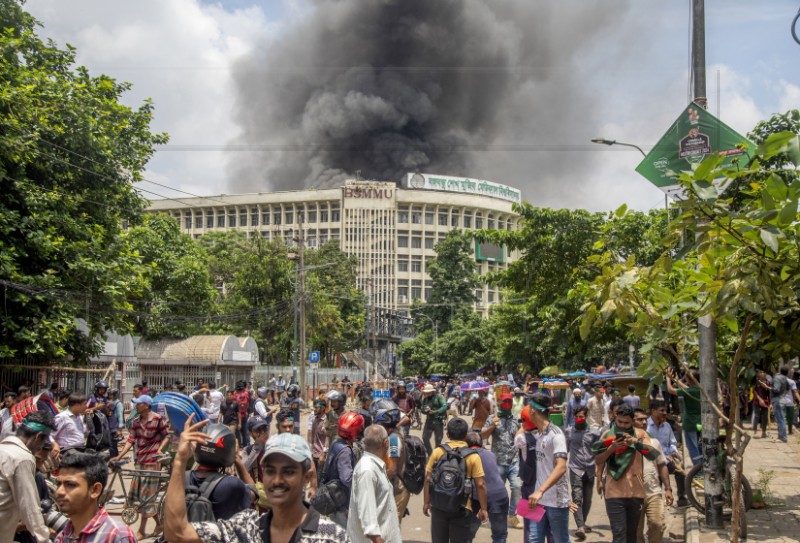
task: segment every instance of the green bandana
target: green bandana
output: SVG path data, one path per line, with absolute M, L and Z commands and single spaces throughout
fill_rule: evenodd
M 23 421 L 23 425 L 35 432 L 43 433 L 44 434 L 49 435 L 52 429 L 46 425 L 36 422 L 31 422 Z
M 634 453 L 634 448 L 628 447 L 621 452 L 612 453 L 606 462 L 609 472 L 616 481 L 623 475 L 632 462 Z M 593 446 L 593 451 L 596 456 L 605 452 L 614 442 L 617 435 L 624 434 L 635 435 L 633 426 L 628 430 L 617 429 L 616 425 L 612 425 L 610 430 L 605 435 L 605 439 L 596 442 Z

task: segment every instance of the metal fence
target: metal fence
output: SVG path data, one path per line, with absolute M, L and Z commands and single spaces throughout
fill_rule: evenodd
M 315 376 L 318 383 L 330 383 L 335 378 L 339 381 L 346 376 L 352 382 L 363 381 L 365 372 L 355 369 L 327 368 L 320 368 L 313 370 L 307 370 L 307 380 L 311 383 Z M 293 366 L 257 366 L 254 371 L 253 380 L 254 386 L 262 386 L 267 384 L 270 378 L 282 376 L 288 383 L 293 374 Z

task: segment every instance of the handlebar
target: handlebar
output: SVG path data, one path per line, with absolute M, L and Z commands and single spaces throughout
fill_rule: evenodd
M 123 466 L 129 463 L 131 459 L 121 459 L 123 460 L 113 461 L 109 461 L 109 466 L 114 470 L 120 469 Z

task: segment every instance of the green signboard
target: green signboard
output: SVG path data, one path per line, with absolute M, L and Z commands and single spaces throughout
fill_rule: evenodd
M 683 187 L 678 183 L 674 176 L 678 172 L 695 168 L 705 157 L 713 153 L 727 157 L 724 164 L 728 163 L 732 158 L 745 155 L 745 149 L 736 148 L 738 144 L 745 143 L 752 145 L 745 137 L 739 134 L 702 107 L 692 101 L 635 170 L 660 189 L 675 198 L 683 191 Z

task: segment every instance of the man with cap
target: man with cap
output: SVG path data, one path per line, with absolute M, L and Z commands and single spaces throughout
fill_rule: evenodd
M 161 471 L 160 458 L 163 451 L 169 443 L 169 435 L 167 423 L 163 417 L 152 411 L 152 397 L 146 394 L 142 394 L 133 400 L 138 416 L 133 419 L 128 439 L 120 454 L 115 457 L 112 461 L 118 461 L 122 458 L 135 446 L 135 465 L 137 470 L 155 471 L 157 476 L 138 476 L 133 479 L 130 489 L 130 497 L 133 502 L 140 503 L 157 494 L 159 485 L 158 475 Z M 159 534 L 161 530 L 160 520 L 156 514 L 157 500 L 151 499 L 142 509 L 141 523 L 137 535 L 138 539 L 144 539 L 146 535 L 145 529 L 148 518 L 154 517 L 156 522 L 155 534 Z
M 433 450 L 430 440 L 433 433 L 436 447 L 440 446 L 444 436 L 444 421 L 446 417 L 447 404 L 444 398 L 431 383 L 427 383 L 422 390 L 423 396 L 421 404 L 421 413 L 427 416 L 424 425 L 422 439 L 428 455 L 430 456 Z
M 27 531 L 31 533 L 39 543 L 45 543 L 49 541 L 50 532 L 44 522 L 34 476 L 36 463 L 34 455 L 50 440 L 50 434 L 55 428 L 52 415 L 45 411 L 34 411 L 26 416 L 16 430 L 16 434 L 5 438 L 0 444 L 0 543 L 11 543 L 20 520 L 25 524 Z
M 257 507 L 259 511 L 264 512 L 270 507 L 265 491 L 261 482 L 263 478 L 263 466 L 262 461 L 266 443 L 269 437 L 269 425 L 267 421 L 256 415 L 251 417 L 246 424 L 246 430 L 252 440 L 251 444 L 241 450 L 242 463 L 245 469 L 256 483 L 256 489 L 258 494 Z
M 328 445 L 328 434 L 325 428 L 327 404 L 326 398 L 316 398 L 313 403 L 313 411 L 308 421 L 307 440 L 310 444 L 312 449 L 312 458 L 316 468 L 319 469 L 321 460 L 324 456 L 325 451 Z
M 543 393 L 535 393 L 530 400 L 530 416 L 537 429 L 535 433 L 536 441 L 536 487 L 528 499 L 530 509 L 542 504 L 546 512 L 540 521 L 530 525 L 530 543 L 545 543 L 549 531 L 552 535 L 553 543 L 566 543 L 570 541 L 568 530 L 569 524 L 570 487 L 567 475 L 567 445 L 564 433 L 554 424 L 550 423 L 549 416 L 552 399 Z
M 565 429 L 574 426 L 575 412 L 578 408 L 587 405 L 586 401 L 583 397 L 583 392 L 579 387 L 575 387 L 572 392 L 572 396 L 567 403 L 566 414 Z
M 521 388 L 515 387 L 513 391 L 512 415 L 516 418 L 519 419 L 524 408 L 526 404 L 525 396 Z
M 400 427 L 404 437 L 408 437 L 410 429 L 410 422 L 413 418 L 414 411 L 417 407 L 414 397 L 407 393 L 407 387 L 405 381 L 398 381 L 396 388 L 396 393 L 392 399 L 398 406 L 408 419 L 409 423 Z
M 171 543 L 254 543 L 274 541 L 290 541 L 294 543 L 350 543 L 350 539 L 343 528 L 323 517 L 304 501 L 304 488 L 311 478 L 311 451 L 305 440 L 292 433 L 282 433 L 269 439 L 264 449 L 262 464 L 263 477 L 261 481 L 272 508 L 263 514 L 251 509 L 242 512 L 227 520 L 212 522 L 189 523 L 186 510 L 183 476 L 187 460 L 192 454 L 193 447 L 206 441 L 208 437 L 202 430 L 207 421 L 194 424 L 190 418 L 182 432 L 166 496 L 165 537 Z
M 491 452 L 495 455 L 499 477 L 503 482 L 508 481 L 511 491 L 511 498 L 508 504 L 508 526 L 522 529 L 522 525 L 516 515 L 516 509 L 521 493 L 521 482 L 519 476 L 519 460 L 514 442 L 516 435 L 520 428 L 520 423 L 512 414 L 512 407 L 513 399 L 511 394 L 501 394 L 497 415 L 486 421 L 480 433 L 481 438 L 485 440 L 491 436 Z

